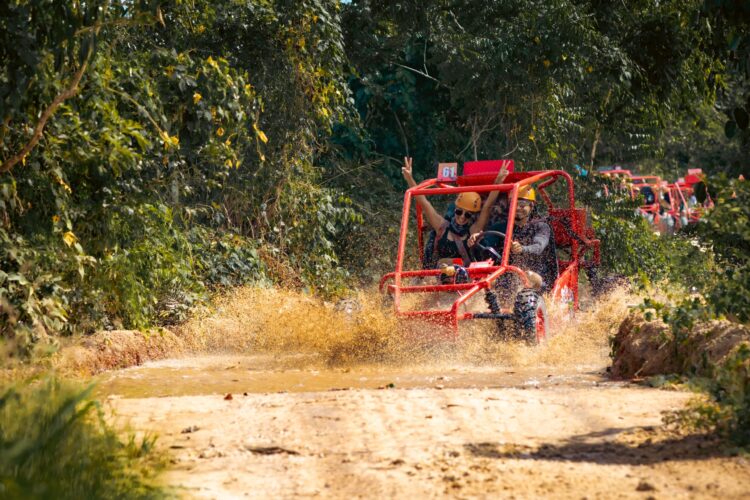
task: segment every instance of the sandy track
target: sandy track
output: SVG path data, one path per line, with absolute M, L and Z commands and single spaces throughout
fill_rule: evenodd
M 750 464 L 747 459 L 723 456 L 714 443 L 698 437 L 676 438 L 660 432 L 661 412 L 683 406 L 690 394 L 607 383 L 591 388 L 548 387 L 524 389 L 396 389 L 236 395 L 228 402 L 218 395 L 110 400 L 120 419 L 139 429 L 159 432 L 161 446 L 168 447 L 174 456 L 174 468 L 166 475 L 169 483 L 182 486 L 187 497 L 230 498 L 236 497 L 419 498 L 452 497 L 559 498 L 750 498 Z M 188 433 L 180 432 L 193 425 L 199 429 Z

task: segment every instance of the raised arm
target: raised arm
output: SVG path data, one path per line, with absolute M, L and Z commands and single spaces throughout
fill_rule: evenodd
M 499 194 L 499 191 L 492 191 L 485 202 L 476 221 L 472 225 L 470 229 L 470 233 L 473 234 L 483 230 L 486 225 L 493 206 L 495 203 Z M 509 173 L 504 164 L 493 182 L 495 184 L 502 184 Z
M 446 219 L 438 213 L 424 195 L 418 195 L 414 197 L 421 207 L 422 207 L 424 215 L 427 221 L 434 230 L 438 231 Z M 402 168 L 402 173 L 410 189 L 417 186 L 412 174 L 412 157 L 404 157 L 404 165 Z

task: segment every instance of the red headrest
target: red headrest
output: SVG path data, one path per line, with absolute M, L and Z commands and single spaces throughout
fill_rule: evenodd
M 497 174 L 504 164 L 509 172 L 514 172 L 514 160 L 481 160 L 479 161 L 469 161 L 464 163 L 463 168 L 463 175 L 466 176 L 474 175 Z

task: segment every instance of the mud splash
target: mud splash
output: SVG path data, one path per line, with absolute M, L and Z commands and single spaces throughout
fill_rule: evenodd
M 376 294 L 362 291 L 350 301 L 334 304 L 291 291 L 278 289 L 244 288 L 225 296 L 212 311 L 205 311 L 182 327 L 178 335 L 196 356 L 150 363 L 99 377 L 102 392 L 128 397 L 207 394 L 211 393 L 302 392 L 356 388 L 467 388 L 545 386 L 559 384 L 588 386 L 604 382 L 603 373 L 609 362 L 609 339 L 628 312 L 628 304 L 636 298 L 621 289 L 599 302 L 586 304 L 573 318 L 567 311 L 549 310 L 553 336 L 543 346 L 535 347 L 517 342 L 500 342 L 491 337 L 495 327 L 491 321 L 473 321 L 462 324 L 457 341 L 449 340 L 435 325 L 398 322 Z
M 396 365 L 412 365 L 440 363 L 503 366 L 531 366 L 602 365 L 608 362 L 608 340 L 628 311 L 628 304 L 637 303 L 637 298 L 624 290 L 617 290 L 599 302 L 587 304 L 571 319 L 566 311 L 550 310 L 552 337 L 541 349 L 522 344 L 498 342 L 490 337 L 495 326 L 489 321 L 475 321 L 462 324 L 458 341 L 454 342 L 443 339 L 433 325 L 407 324 L 396 320 L 375 291 L 362 291 L 342 307 L 292 291 L 276 289 L 244 288 L 225 296 L 212 311 L 206 311 L 183 326 L 179 334 L 195 352 L 283 355 L 300 354 L 299 362 L 306 366 L 343 367 L 365 363 Z

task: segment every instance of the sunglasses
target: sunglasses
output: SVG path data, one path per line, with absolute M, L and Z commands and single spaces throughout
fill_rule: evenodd
M 472 218 L 476 217 L 476 212 L 472 212 L 468 211 L 458 208 L 456 208 L 454 212 L 456 216 L 464 216 L 468 218 Z

